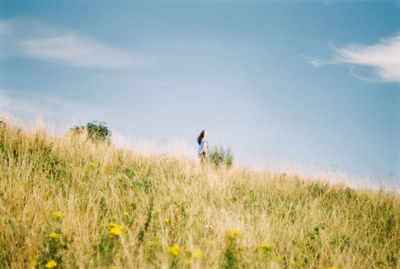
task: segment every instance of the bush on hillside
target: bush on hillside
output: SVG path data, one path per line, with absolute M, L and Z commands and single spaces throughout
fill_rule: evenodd
M 92 139 L 96 141 L 103 141 L 108 140 L 111 136 L 111 132 L 108 128 L 104 122 L 102 122 L 92 121 L 83 126 L 78 126 L 71 128 L 71 131 L 75 134 L 79 134 L 83 132 L 83 131 L 87 131 L 88 136 Z
M 218 167 L 222 166 L 226 165 L 225 166 L 229 167 L 232 165 L 234 156 L 233 156 L 231 147 L 229 146 L 226 147 L 222 146 L 214 146 L 209 152 L 208 160 L 216 166 Z

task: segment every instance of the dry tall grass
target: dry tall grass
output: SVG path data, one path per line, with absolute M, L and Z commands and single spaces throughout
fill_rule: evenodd
M 284 174 L 272 175 L 238 167 L 218 169 L 185 158 L 165 155 L 146 155 L 117 149 L 110 144 L 91 142 L 85 135 L 77 136 L 51 137 L 43 131 L 23 132 L 10 124 L 0 126 L 0 268 L 52 267 L 65 268 L 216 268 L 325 268 L 333 267 L 348 268 L 400 268 L 400 202 L 399 195 L 373 191 L 351 189 L 344 186 L 301 180 L 297 177 L 288 177 Z

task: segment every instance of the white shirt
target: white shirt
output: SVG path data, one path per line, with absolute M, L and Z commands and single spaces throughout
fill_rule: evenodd
M 198 152 L 199 155 L 203 153 L 204 152 L 206 152 L 205 149 L 207 146 L 205 148 L 204 144 L 205 142 L 208 146 L 208 142 L 206 138 L 203 138 L 200 143 L 199 147 Z

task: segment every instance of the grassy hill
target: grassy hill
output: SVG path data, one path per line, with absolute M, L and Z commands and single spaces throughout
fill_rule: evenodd
M 118 268 L 349 268 L 400 268 L 400 195 L 353 189 L 340 185 L 330 185 L 324 182 L 306 181 L 283 174 L 267 174 L 235 166 L 225 169 L 201 164 L 188 158 L 164 155 L 148 155 L 117 149 L 111 143 L 90 141 L 85 134 L 53 137 L 42 131 L 21 132 L 16 126 L 1 124 L 0 129 L 0 268 L 12 268 Z

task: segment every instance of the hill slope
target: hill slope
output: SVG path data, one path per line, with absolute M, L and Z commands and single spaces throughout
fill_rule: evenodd
M 216 169 L 211 166 L 202 166 L 193 160 L 163 155 L 146 155 L 117 149 L 108 143 L 93 143 L 85 135 L 77 136 L 51 137 L 43 131 L 24 133 L 14 126 L 2 124 L 0 131 L 0 268 L 48 267 L 77 268 L 110 268 L 114 265 L 118 268 L 245 268 L 327 268 L 334 266 L 345 268 L 399 268 L 400 238 L 400 200 L 398 195 L 351 189 L 344 186 L 300 180 L 296 177 L 258 173 L 245 168 Z

